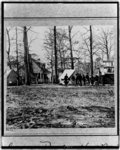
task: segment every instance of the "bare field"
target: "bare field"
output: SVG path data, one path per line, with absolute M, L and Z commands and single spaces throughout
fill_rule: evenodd
M 68 86 L 68 87 L 57 85 L 32 85 L 30 86 L 16 86 L 12 87 L 12 86 L 7 88 L 6 111 L 6 115 L 7 131 L 11 128 L 17 129 L 34 128 L 87 128 L 102 127 L 106 127 L 106 128 L 115 126 L 115 118 L 114 89 L 112 86 L 106 87 L 100 86 L 102 87 L 94 87 L 88 86 L 84 87 L 76 86 Z

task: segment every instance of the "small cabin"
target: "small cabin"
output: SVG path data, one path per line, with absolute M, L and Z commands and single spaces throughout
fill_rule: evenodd
M 35 83 L 48 83 L 49 82 L 49 78 L 48 77 L 49 71 L 45 68 L 45 64 L 40 62 L 33 59 L 32 60 L 32 72 L 35 79 Z
M 109 60 L 110 61 L 103 61 L 104 67 L 104 71 L 105 69 L 107 73 L 113 73 L 114 71 L 114 62 Z

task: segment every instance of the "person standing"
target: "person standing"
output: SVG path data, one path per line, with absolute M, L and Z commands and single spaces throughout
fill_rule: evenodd
M 68 82 L 69 79 L 67 75 L 67 73 L 64 78 L 64 82 L 67 87 L 69 80 Z
M 87 72 L 86 78 L 88 82 L 89 85 L 90 83 L 90 79 L 88 74 Z
M 92 87 L 94 83 L 94 78 L 95 77 L 91 76 L 91 83 Z
M 99 78 L 97 74 L 95 77 L 95 85 L 98 85 L 99 87 Z
M 76 80 L 74 75 L 73 77 L 72 75 L 72 82 L 74 86 L 75 84 L 75 80 Z
M 82 85 L 82 77 L 80 73 L 78 77 L 79 79 L 79 83 L 81 87 Z
M 83 73 L 82 79 L 85 87 L 86 83 L 86 79 Z
M 77 72 L 76 77 L 76 85 L 78 85 L 79 79 L 79 74 Z

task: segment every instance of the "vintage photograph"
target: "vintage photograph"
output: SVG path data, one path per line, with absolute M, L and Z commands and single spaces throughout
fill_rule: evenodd
M 6 131 L 13 129 L 29 129 L 52 128 L 115 128 L 115 96 L 114 87 L 115 83 L 114 78 L 114 56 L 115 50 L 114 45 L 115 41 L 114 34 L 114 27 L 111 25 L 67 25 L 65 26 L 21 26 L 5 27 L 6 39 L 5 43 L 6 47 L 5 51 L 7 60 L 6 75 L 7 92 L 6 97 Z

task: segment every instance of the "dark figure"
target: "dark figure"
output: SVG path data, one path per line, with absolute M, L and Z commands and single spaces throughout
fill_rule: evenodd
M 105 84 L 105 76 L 103 75 L 101 77 L 103 87 Z
M 78 76 L 78 78 L 80 86 L 82 86 L 82 77 L 80 73 Z
M 69 80 L 69 79 L 67 75 L 67 73 L 64 78 L 64 82 L 67 87 Z
M 76 77 L 76 85 L 78 85 L 79 81 L 79 74 L 77 72 Z
M 45 75 L 44 80 L 45 78 L 45 83 L 48 83 L 48 79 L 49 79 L 47 75 Z
M 75 76 L 72 76 L 72 82 L 75 86 L 75 80 L 76 82 Z
M 99 85 L 99 78 L 97 74 L 95 77 L 95 85 Z
M 93 87 L 94 82 L 94 78 L 95 77 L 91 76 L 91 83 Z
M 82 78 L 84 85 L 86 85 L 86 79 L 84 75 L 83 76 Z
M 75 81 L 75 77 L 73 76 L 72 75 L 72 80 Z
M 99 81 L 99 85 L 101 83 L 102 85 L 102 74 L 100 70 L 99 71 L 99 75 L 98 79 Z
M 108 68 L 108 72 L 110 73 L 111 72 L 111 68 Z
M 87 72 L 86 78 L 88 82 L 89 85 L 90 83 L 90 79 L 88 74 Z

